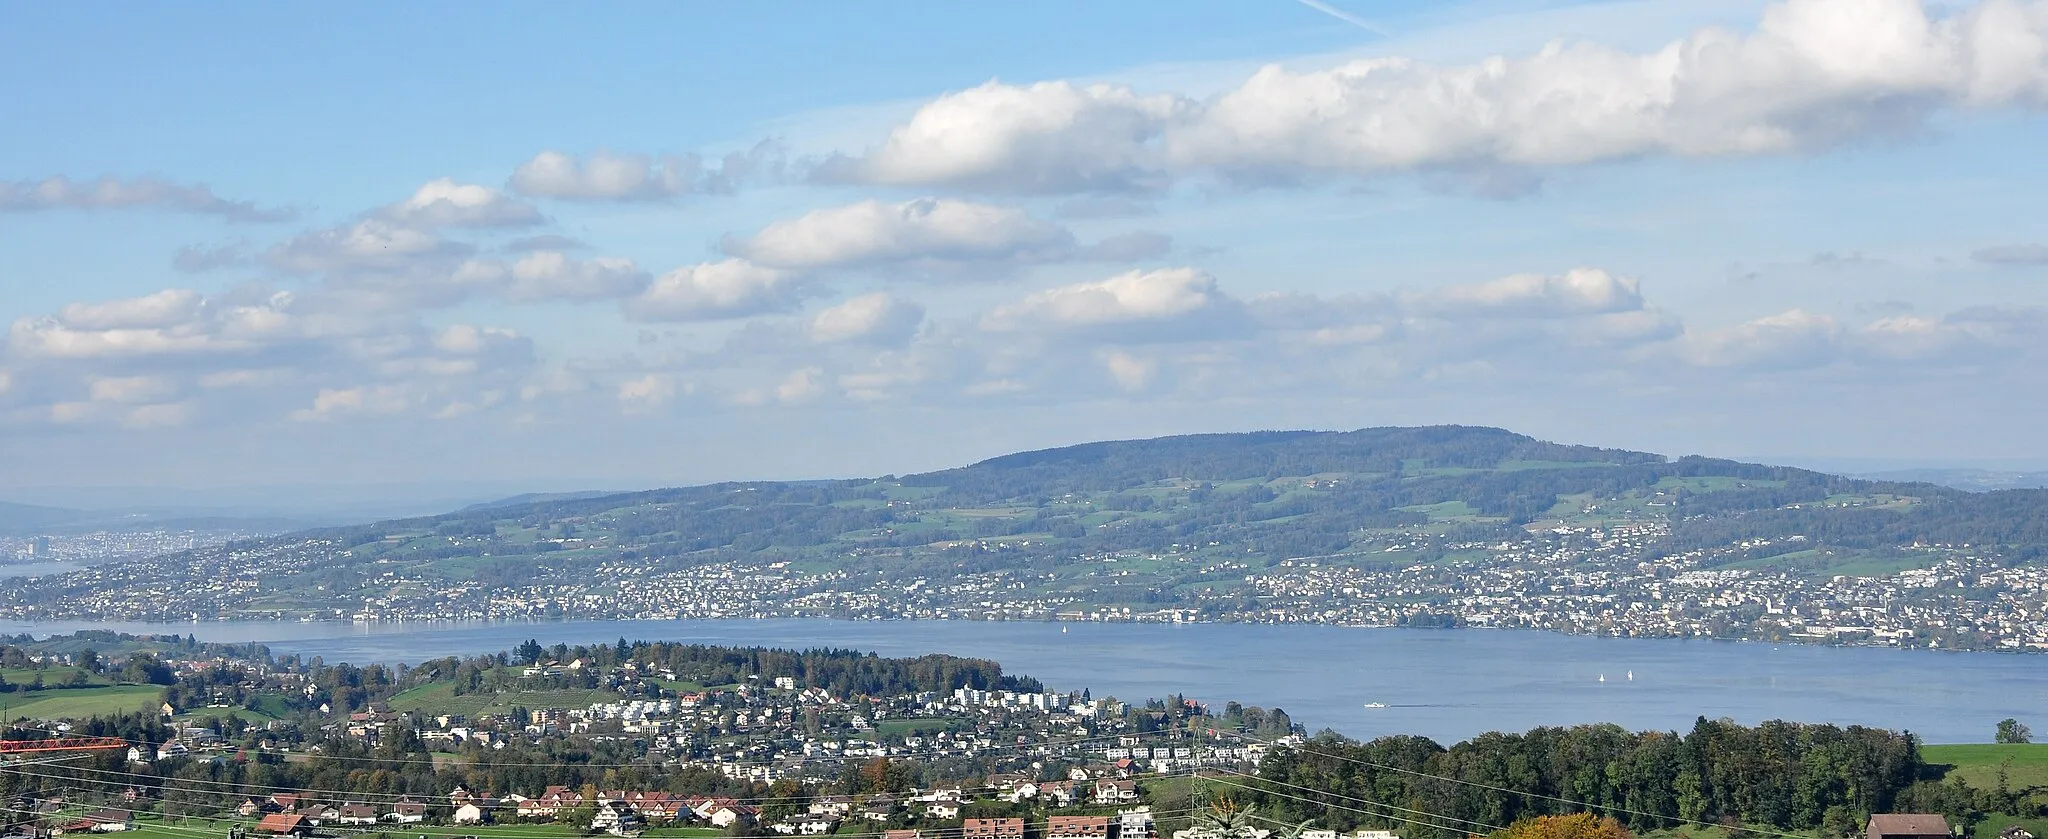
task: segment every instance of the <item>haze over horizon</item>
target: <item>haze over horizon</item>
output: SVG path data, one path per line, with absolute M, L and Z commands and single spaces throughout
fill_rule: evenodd
M 1201 432 L 1435 424 L 1492 425 L 1555 442 L 1792 463 L 2035 467 L 2048 461 L 2037 427 L 2048 382 L 2048 238 L 2038 208 L 2048 168 L 2022 165 L 2048 146 L 2048 1 L 1331 2 L 1342 15 L 1278 1 L 984 6 L 836 3 L 795 21 L 764 6 L 412 7 L 18 7 L 0 38 L 0 100 L 16 130 L 0 138 L 0 488 L 500 485 L 540 490 L 905 473 L 1075 442 Z

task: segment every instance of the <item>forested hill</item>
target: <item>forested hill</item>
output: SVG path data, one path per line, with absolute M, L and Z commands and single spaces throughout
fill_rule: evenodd
M 1563 567 L 1609 567 L 1650 586 L 1659 575 L 1722 567 L 1783 571 L 1820 579 L 1837 572 L 1888 573 L 1959 559 L 2007 566 L 2033 561 L 2048 547 L 2048 489 L 1970 493 L 1928 484 L 1859 480 L 1793 468 L 1552 443 L 1494 428 L 1437 427 L 1199 435 L 1096 443 L 1008 455 L 945 471 L 870 479 L 729 483 L 618 494 L 525 498 L 434 516 L 315 531 L 30 583 L 0 599 L 0 612 L 26 617 L 89 616 L 124 608 L 181 617 L 193 614 L 344 615 L 361 603 L 366 614 L 571 615 L 783 613 L 900 616 L 961 614 L 954 599 L 989 604 L 988 591 L 1011 591 L 999 614 L 1036 614 L 1075 607 L 1187 604 L 1206 615 L 1270 613 L 1275 605 L 1320 609 L 1329 621 L 1436 619 L 1417 613 L 1456 602 L 1472 568 L 1507 569 L 1534 562 Z M 1333 613 L 1319 585 L 1368 592 L 1373 580 L 1295 585 L 1257 577 L 1330 564 L 1371 574 L 1418 567 L 1398 584 L 1424 586 L 1403 605 L 1380 601 Z M 190 575 L 206 589 L 187 604 L 107 594 L 126 585 L 160 591 L 164 573 Z M 742 589 L 699 590 L 689 570 L 717 565 L 730 574 L 776 571 Z M 666 580 L 662 595 L 630 595 L 616 583 L 628 576 Z M 806 594 L 901 591 L 902 596 L 797 600 Z M 572 600 L 548 593 L 552 585 L 586 592 Z M 1504 596 L 1518 594 L 1511 574 L 1496 582 Z
M 904 477 L 903 485 L 945 488 L 945 500 L 966 503 L 1026 499 L 1057 494 L 1124 491 L 1163 481 L 1225 482 L 1256 478 L 1277 479 L 1294 476 L 1371 474 L 1389 476 L 1454 469 L 1487 470 L 1545 465 L 1615 465 L 1664 463 L 1661 455 L 1549 443 L 1495 428 L 1441 426 L 1413 428 L 1392 427 L 1343 432 L 1292 431 L 1191 435 L 1142 440 L 1101 442 L 1001 456 L 962 468 Z
M 1198 435 L 1094 443 L 1007 455 L 951 470 L 876 479 L 730 483 L 614 494 L 517 500 L 435 516 L 306 532 L 381 554 L 408 553 L 420 558 L 613 551 L 641 557 L 768 552 L 845 554 L 846 549 L 926 547 L 973 539 L 1031 542 L 1029 554 L 1158 549 L 1177 543 L 1229 541 L 1271 558 L 1342 553 L 1403 530 L 1478 539 L 1548 521 L 1663 521 L 1673 530 L 1663 548 L 1685 549 L 1735 541 L 1800 536 L 1864 550 L 1917 543 L 1998 545 L 2029 552 L 2048 545 L 2048 489 L 1972 493 L 1931 485 L 1853 479 L 1800 469 L 1547 442 L 1493 427 L 1376 427 L 1348 432 L 1285 431 Z

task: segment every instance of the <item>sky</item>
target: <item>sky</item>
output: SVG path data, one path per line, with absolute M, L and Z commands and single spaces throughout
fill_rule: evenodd
M 540 489 L 909 473 L 1047 445 L 1181 433 L 1450 423 L 1500 426 L 1547 439 L 1663 452 L 1870 465 L 2048 464 L 2048 226 L 2048 0 L 1637 0 L 1633 2 L 1282 0 L 984 3 L 847 0 L 832 3 L 8 4 L 0 61 L 0 488 L 479 483 Z

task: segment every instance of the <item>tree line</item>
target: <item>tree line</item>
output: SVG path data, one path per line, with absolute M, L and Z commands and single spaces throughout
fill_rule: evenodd
M 1771 721 L 1753 727 L 1700 718 L 1690 732 L 1630 732 L 1612 724 L 1538 729 L 1519 734 L 1489 733 L 1447 748 L 1420 736 L 1392 736 L 1361 743 L 1326 733 L 1296 748 L 1280 750 L 1261 765 L 1254 800 L 1289 821 L 1311 819 L 1331 827 L 1395 829 L 1411 839 L 1450 839 L 1475 824 L 1503 827 L 1529 817 L 1589 811 L 1614 818 L 1638 831 L 1694 824 L 1761 825 L 1844 837 L 1873 813 L 1890 812 L 1903 800 L 1927 793 L 1920 786 L 1926 771 L 1913 735 L 1881 729 Z

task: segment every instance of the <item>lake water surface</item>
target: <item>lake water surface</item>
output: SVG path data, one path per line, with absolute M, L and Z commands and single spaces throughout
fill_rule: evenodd
M 0 579 L 52 575 L 66 573 L 86 567 L 84 564 L 73 562 L 53 561 L 51 562 L 21 562 L 0 564 Z
M 740 620 L 405 624 L 196 623 L 192 624 L 0 623 L 0 632 L 44 635 L 88 628 L 193 634 L 202 640 L 266 642 L 274 651 L 318 655 L 334 661 L 395 663 L 508 649 L 531 637 L 549 645 L 639 640 L 800 648 L 842 646 L 898 657 L 938 652 L 1000 660 L 1007 672 L 1035 676 L 1055 690 L 1080 690 L 1136 702 L 1177 692 L 1218 705 L 1227 700 L 1283 709 L 1313 731 L 1327 726 L 1358 739 L 1398 733 L 1423 734 L 1447 743 L 1487 730 L 1518 731 L 1541 725 L 1612 722 L 1634 729 L 1688 730 L 1697 716 L 1728 717 L 1747 724 L 1774 718 L 1907 729 L 1931 743 L 1990 741 L 1996 722 L 2008 717 L 2048 727 L 2048 656 L 1803 646 L 1693 640 L 1592 638 L 1522 631 L 1378 629 L 1243 624 L 1139 624 L 771 619 Z

